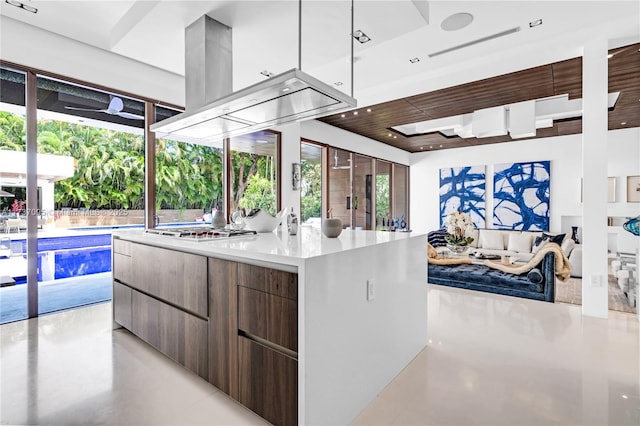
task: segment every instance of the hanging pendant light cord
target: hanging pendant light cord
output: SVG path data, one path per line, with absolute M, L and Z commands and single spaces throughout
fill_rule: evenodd
M 354 95 L 354 36 L 353 38 L 354 30 L 354 0 L 351 0 L 351 32 L 350 36 L 351 42 L 351 60 L 350 68 L 351 77 L 350 75 L 351 81 L 351 97 L 355 96 Z
M 351 97 L 355 96 L 354 95 L 354 40 L 353 36 L 354 32 L 354 0 L 351 0 L 351 30 L 350 34 L 351 44 L 350 78 L 351 82 L 350 84 L 351 88 Z M 302 71 L 302 0 L 298 0 L 298 69 Z
M 302 71 L 302 0 L 299 0 L 298 9 L 298 69 Z

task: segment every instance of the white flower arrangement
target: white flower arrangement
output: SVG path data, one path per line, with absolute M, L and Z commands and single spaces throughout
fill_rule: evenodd
M 464 246 L 468 245 L 475 240 L 471 237 L 466 237 L 466 233 L 474 229 L 474 225 L 469 215 L 463 212 L 455 211 L 447 215 L 445 222 L 448 234 L 445 238 L 448 244 Z

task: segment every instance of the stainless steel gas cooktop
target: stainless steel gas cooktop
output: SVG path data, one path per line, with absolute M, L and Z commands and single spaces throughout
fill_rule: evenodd
M 208 241 L 238 237 L 256 235 L 256 231 L 250 230 L 236 230 L 224 228 L 214 228 L 203 226 L 199 227 L 184 227 L 162 228 L 156 228 L 148 229 L 144 232 L 152 234 L 169 236 L 186 240 L 203 241 Z

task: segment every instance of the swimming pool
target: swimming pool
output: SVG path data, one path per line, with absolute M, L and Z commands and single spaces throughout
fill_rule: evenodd
M 111 233 L 93 234 L 38 238 L 38 281 L 48 281 L 111 271 Z M 14 240 L 11 243 L 13 253 L 20 253 L 26 259 L 27 250 L 26 239 Z M 26 276 L 13 277 L 18 285 L 26 282 Z
M 68 228 L 72 231 L 95 231 L 86 234 L 38 238 L 38 281 L 46 281 L 87 275 L 111 271 L 111 242 L 112 236 L 110 231 L 121 229 L 143 229 L 144 225 L 138 224 L 128 225 L 100 226 Z M 25 239 L 11 240 L 11 250 L 13 254 L 20 253 L 26 260 L 27 250 Z M 177 223 L 163 223 L 158 227 L 168 227 L 202 225 L 203 222 L 181 222 Z M 26 283 L 26 269 L 24 276 L 12 276 L 18 285 Z

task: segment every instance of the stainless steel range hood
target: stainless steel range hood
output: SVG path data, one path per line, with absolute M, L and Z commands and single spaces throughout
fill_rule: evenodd
M 193 111 L 187 111 L 152 125 L 151 130 L 158 133 L 193 139 L 216 139 L 249 133 L 289 122 L 311 119 L 357 106 L 355 99 L 335 89 L 297 69 L 292 69 L 284 73 L 226 96 Z
M 181 140 L 214 140 L 249 133 L 285 123 L 315 118 L 356 107 L 357 103 L 354 98 L 297 69 L 293 69 L 238 91 L 229 94 L 231 83 L 231 29 L 205 15 L 201 24 L 197 21 L 186 29 L 186 80 L 187 108 L 185 112 L 152 125 L 151 130 L 159 134 Z M 200 44 L 195 49 L 193 31 L 200 31 Z M 207 97 L 214 99 L 207 102 Z

